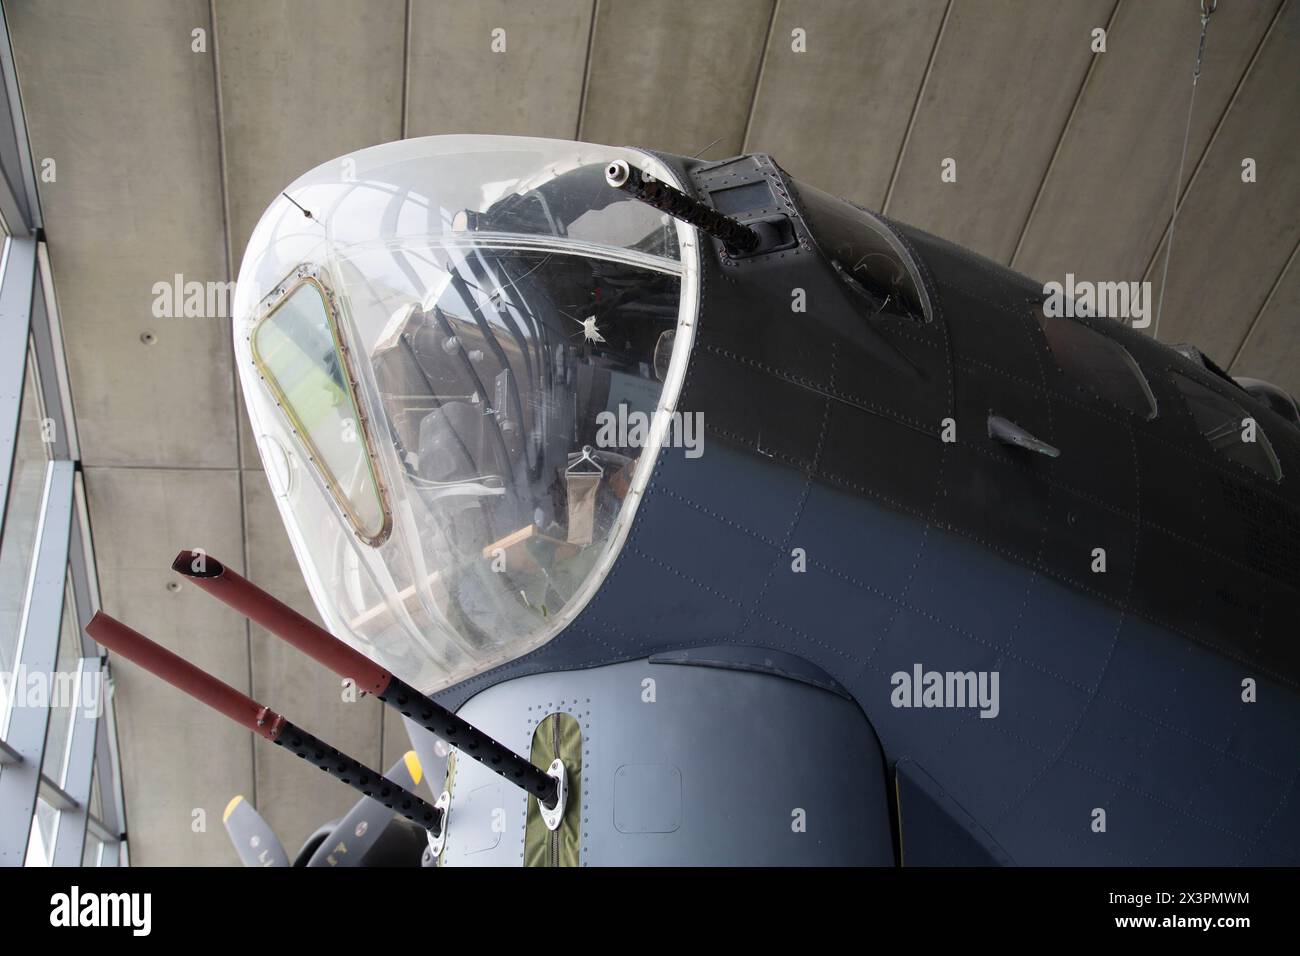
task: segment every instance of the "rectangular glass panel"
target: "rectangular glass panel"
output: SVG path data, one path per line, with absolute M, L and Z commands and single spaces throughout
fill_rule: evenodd
M 32 822 L 25 862 L 25 866 L 42 866 L 47 867 L 52 865 L 55 838 L 57 833 L 60 812 L 38 795 L 36 809 Z
M 77 617 L 70 575 L 65 577 L 65 589 L 55 673 L 51 675 L 46 702 L 50 711 L 42 769 L 45 776 L 62 786 L 65 760 L 74 709 L 81 689 L 78 680 L 81 656 Z
M 0 547 L 0 674 L 14 675 L 28 578 L 31 569 L 49 454 L 50 444 L 43 440 L 43 411 L 41 407 L 34 358 L 28 355 L 11 479 Z M 0 681 L 0 728 L 5 726 L 11 702 L 9 681 Z
M 88 833 L 84 845 L 82 863 L 82 867 L 97 867 L 101 865 L 101 858 L 103 846 L 102 842 L 92 834 Z

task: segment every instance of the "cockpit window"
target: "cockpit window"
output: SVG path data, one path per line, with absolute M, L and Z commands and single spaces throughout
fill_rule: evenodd
M 303 443 L 310 460 L 317 465 L 330 490 L 362 540 L 375 544 L 387 530 L 387 516 L 338 337 L 338 331 L 323 288 L 316 280 L 305 279 L 254 329 L 251 342 L 255 361 Z
M 475 232 L 558 236 L 605 246 L 620 247 L 663 258 L 679 259 L 676 226 L 667 215 L 611 187 L 606 183 L 603 164 L 590 164 L 566 171 L 530 190 L 511 193 L 488 204 L 481 212 L 467 211 L 461 222 Z
M 339 268 L 352 299 L 379 297 L 375 314 L 391 316 L 382 330 L 362 328 L 379 397 L 425 565 L 439 569 L 433 600 L 435 615 L 473 647 L 482 648 L 529 632 L 564 608 L 583 585 L 612 537 L 663 391 L 654 356 L 677 327 L 681 277 L 665 262 L 661 270 L 552 250 L 515 249 L 482 243 L 420 249 L 421 290 L 403 286 L 400 268 L 384 287 L 377 286 L 396 250 L 355 252 Z M 386 608 L 357 607 L 352 621 L 381 623 L 390 616 Z
M 619 158 L 681 188 L 673 170 L 649 153 L 582 143 L 510 137 L 454 136 L 403 140 L 369 148 L 318 167 L 288 187 L 263 216 L 250 239 L 236 291 L 235 346 L 251 425 L 304 578 L 324 622 L 339 637 L 423 691 L 433 691 L 523 655 L 551 639 L 585 607 L 615 565 L 650 479 L 655 456 L 679 423 L 673 412 L 687 372 L 699 301 L 699 254 L 692 228 L 608 185 L 603 168 Z
M 1146 419 L 1154 418 L 1157 412 L 1156 402 L 1146 379 L 1136 362 L 1122 345 L 1070 317 L 1046 315 L 1040 311 L 1037 317 L 1058 367 L 1082 389 L 1122 407 Z
M 851 292 L 864 301 L 871 315 L 888 314 L 920 320 L 927 320 L 926 300 L 919 282 L 907 265 L 904 253 L 897 241 L 875 217 L 859 208 L 810 186 L 798 183 L 798 191 L 803 211 L 817 243 Z
M 1230 399 L 1174 370 L 1172 374 L 1174 382 L 1186 401 L 1200 432 L 1218 452 L 1274 481 L 1279 481 L 1282 477 L 1279 463 L 1261 425 L 1240 406 Z

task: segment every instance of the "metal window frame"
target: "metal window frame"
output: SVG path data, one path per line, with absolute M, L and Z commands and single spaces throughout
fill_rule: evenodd
M 23 618 L 16 661 L 18 673 L 51 674 L 56 668 L 67 572 L 68 547 L 72 524 L 74 463 L 66 460 L 48 462 L 34 557 L 25 595 Z M 0 866 L 20 866 L 24 863 L 41 781 L 41 769 L 50 714 L 49 709 L 13 705 L 4 740 L 21 758 L 21 762 L 5 765 L 0 771 L 0 859 Z
M 26 590 L 14 665 L 22 672 L 51 674 L 57 667 L 63 612 L 70 591 L 79 637 L 79 682 L 97 678 L 103 681 L 99 712 L 90 714 L 74 705 L 60 781 L 41 774 L 50 714 L 48 708 L 14 707 L 0 741 L 0 865 L 23 865 L 38 798 L 60 810 L 51 861 L 58 865 L 80 865 L 88 833 L 102 844 L 95 863 L 102 866 L 128 865 L 124 805 L 110 667 L 101 648 L 83 632 L 85 625 L 101 605 L 60 317 L 48 251 L 44 242 L 42 211 L 5 10 L 0 4 L 0 224 L 4 230 L 0 270 L 0 538 L 4 533 L 4 515 L 8 505 L 26 375 L 35 374 L 42 417 L 54 425 Z M 91 813 L 90 803 L 96 773 L 100 792 L 99 817 Z
M 0 537 L 4 532 L 4 521 L 12 478 L 27 366 L 36 270 L 36 243 L 35 239 L 8 237 L 0 276 Z
M 79 865 L 92 819 L 103 847 L 98 856 L 100 865 L 118 865 L 125 859 L 122 790 L 111 697 L 112 683 L 102 651 L 83 629 L 100 605 L 82 474 L 74 460 L 59 458 L 48 461 L 32 563 L 25 598 L 16 665 L 26 673 L 50 673 L 56 668 L 64 611 L 75 614 L 79 644 L 79 681 L 98 678 L 104 682 L 101 692 L 102 709 L 93 715 L 74 705 L 68 731 L 68 748 L 58 782 L 41 773 L 49 721 L 49 709 L 14 709 L 0 745 L 0 865 L 19 865 L 24 861 L 38 795 L 60 812 L 51 861 L 56 865 Z M 95 768 L 100 772 L 101 819 L 94 819 L 89 810 Z M 45 373 L 40 398 L 67 393 L 43 384 L 61 376 Z M 51 355 L 35 355 L 39 366 L 53 368 Z M 55 447 L 65 451 L 74 446 L 74 436 Z M 51 416 L 58 422 L 66 419 L 58 405 Z M 33 339 L 33 351 L 38 353 L 42 345 Z M 64 608 L 69 591 L 73 606 Z
M 99 824 L 103 832 L 96 835 L 104 843 L 99 866 L 126 865 L 127 849 L 125 840 L 126 822 L 125 805 L 117 737 L 112 666 L 105 652 L 85 631 L 85 626 L 101 607 L 92 537 L 82 474 L 78 470 L 74 484 L 75 517 L 72 533 L 70 568 L 84 659 L 97 658 L 103 685 L 101 689 L 102 708 L 94 726 L 93 753 L 90 772 L 85 778 L 84 804 L 89 811 L 95 768 L 99 773 L 100 801 L 100 819 L 88 814 L 90 826 Z M 80 832 L 77 838 L 78 852 L 82 849 L 86 833 Z M 70 763 L 67 779 L 72 780 Z
M 42 402 L 48 418 L 52 419 L 55 427 L 50 446 L 51 458 L 76 460 L 80 458 L 74 419 L 70 412 L 72 405 L 65 357 L 62 345 L 62 333 L 55 301 L 47 247 L 43 241 L 36 245 L 36 277 L 31 309 L 30 331 L 34 354 L 36 358 Z
M 21 98 L 20 90 L 5 11 L 0 4 L 0 80 L 3 86 L 3 119 L 8 120 L 0 125 L 0 137 L 11 161 L 3 164 L 4 168 L 0 170 L 0 212 L 9 233 L 13 235 L 34 233 L 44 226 Z
M 52 863 L 56 866 L 78 866 L 81 861 L 90 815 L 90 802 L 99 717 L 98 713 L 87 714 L 80 704 L 81 698 L 80 692 L 74 699 L 69 740 L 61 791 L 72 805 L 62 808 L 57 827 Z M 99 657 L 81 658 L 77 686 L 79 692 L 84 682 L 91 680 L 103 680 L 104 675 Z
M 60 814 L 52 863 L 57 866 L 76 866 L 81 864 L 89 824 L 95 819 L 91 811 L 91 799 L 96 761 L 104 754 L 101 766 L 107 771 L 115 767 L 114 756 L 107 745 L 111 727 L 107 698 L 111 688 L 107 664 L 98 647 L 85 631 L 85 626 L 99 607 L 82 478 L 79 473 L 74 476 L 72 524 L 69 545 L 69 573 L 81 653 L 78 691 L 86 680 L 100 680 L 98 713 L 88 714 L 79 705 L 73 708 L 62 788 L 73 804 Z M 116 790 L 111 800 L 106 792 L 108 784 L 117 782 L 118 776 L 114 771 L 108 781 L 100 771 L 101 813 L 115 823 L 121 819 Z M 106 844 L 118 840 L 122 827 L 109 831 L 105 821 L 97 821 L 106 832 L 114 832 L 112 838 L 97 837 Z M 75 435 L 69 440 L 75 446 Z
M 345 341 L 338 300 L 326 269 L 300 267 L 263 300 L 264 311 L 251 327 L 247 338 L 254 365 L 322 479 L 330 494 L 359 539 L 372 548 L 377 548 L 391 536 L 394 516 L 371 434 L 371 425 L 367 414 L 351 352 Z M 342 486 L 341 477 L 334 474 L 333 465 L 321 454 L 313 431 L 303 422 L 300 410 L 289 398 L 279 380 L 265 360 L 258 345 L 258 334 L 281 309 L 285 307 L 305 288 L 313 288 L 318 295 L 344 380 L 343 385 L 349 399 L 362 440 L 371 487 L 377 497 L 381 518 L 380 527 L 372 533 L 363 527 L 357 506 Z
M 103 823 L 112 840 L 100 837 L 104 844 L 101 851 L 99 866 L 129 866 L 129 849 L 125 819 L 124 802 L 116 733 L 116 721 L 112 716 L 112 698 L 110 692 L 107 697 L 107 707 L 104 718 L 99 721 L 99 736 L 97 741 L 96 766 L 102 769 L 100 779 L 102 810 L 106 818 Z

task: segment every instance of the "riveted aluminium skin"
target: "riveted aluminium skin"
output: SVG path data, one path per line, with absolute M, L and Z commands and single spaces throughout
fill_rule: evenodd
M 787 252 L 730 261 L 700 243 L 700 312 L 676 410 L 700 415 L 709 452 L 697 461 L 665 447 L 655 464 L 625 547 L 592 601 L 548 644 L 436 694 L 465 715 L 484 722 L 467 704 L 500 684 L 535 674 L 571 674 L 682 648 L 717 644 L 790 652 L 826 670 L 857 702 L 878 734 L 888 762 L 910 758 L 1022 865 L 1095 862 L 1097 847 L 1074 838 L 1069 796 L 1091 774 L 1142 781 L 1142 799 L 1186 809 L 1189 741 L 1217 756 L 1220 728 L 1235 728 L 1227 762 L 1205 772 L 1201 808 L 1213 793 L 1214 815 L 1180 813 L 1178 828 L 1113 828 L 1107 843 L 1107 859 L 1134 865 L 1289 865 L 1300 859 L 1300 818 L 1274 811 L 1276 802 L 1242 800 L 1240 758 L 1271 780 L 1290 780 L 1300 731 L 1300 430 L 1197 356 L 1179 353 L 1142 331 L 1105 317 L 1077 316 L 1070 321 L 1123 347 L 1151 390 L 1158 413 L 1153 419 L 1123 408 L 1062 366 L 1044 332 L 1044 283 L 910 227 L 812 192 L 761 155 L 711 162 L 656 154 L 685 190 L 706 202 L 718 189 L 765 179 L 769 208 L 753 213 L 791 216 L 800 244 Z M 894 709 L 881 679 L 918 661 L 978 654 L 1016 683 L 998 720 L 967 720 L 936 736 L 933 714 Z M 856 294 L 830 262 L 834 211 L 853 223 L 850 235 L 893 242 L 926 307 L 908 314 L 878 311 Z M 1196 382 L 1241 407 L 1268 435 L 1284 476 L 1280 482 L 1223 457 L 1199 429 L 1175 377 Z M 1058 458 L 1003 444 L 987 436 L 987 416 L 1001 416 L 1062 452 Z M 780 573 L 788 538 L 808 550 L 812 577 Z M 1270 690 L 1247 706 L 1238 695 L 1247 676 Z M 623 615 L 653 593 L 664 614 Z M 1093 547 L 1105 547 L 1109 567 L 1096 574 L 1088 564 Z M 791 289 L 800 288 L 815 307 L 791 313 Z M 1014 657 L 993 665 L 995 650 L 1015 641 Z M 941 437 L 944 419 L 956 424 L 956 441 Z
M 366 796 L 379 801 L 386 807 L 436 835 L 441 832 L 443 819 L 442 811 L 294 724 L 287 719 L 103 612 L 97 612 L 86 627 L 86 632 L 100 644 L 130 660 L 189 695 L 213 708 L 247 729 L 292 752 Z
M 372 694 L 466 754 L 542 801 L 550 809 L 558 798 L 556 781 L 519 755 L 382 668 L 328 632 L 206 553 L 183 549 L 173 563 L 173 570 L 190 578 L 195 584 L 345 679 L 355 680 L 358 687 Z

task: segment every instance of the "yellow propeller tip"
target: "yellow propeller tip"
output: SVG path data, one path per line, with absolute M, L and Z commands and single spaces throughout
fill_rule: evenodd
M 415 750 L 406 752 L 403 759 L 414 784 L 418 785 L 421 781 L 422 777 L 422 768 Z
M 242 795 L 236 795 L 230 800 L 223 813 L 223 822 L 227 821 L 237 806 L 243 799 Z

